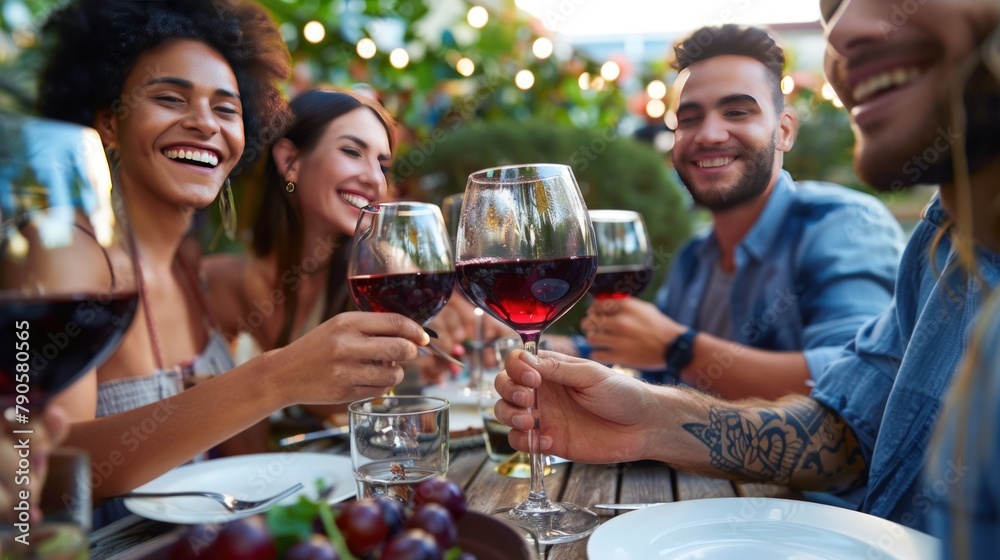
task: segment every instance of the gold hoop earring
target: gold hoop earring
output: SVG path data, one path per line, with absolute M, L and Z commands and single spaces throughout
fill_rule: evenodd
M 296 185 L 293 181 L 289 180 L 284 186 L 284 190 L 288 193 L 293 193 L 296 187 Z
M 237 225 L 237 216 L 232 188 L 230 179 L 227 178 L 222 191 L 219 196 L 218 203 L 222 226 L 228 239 L 231 241 L 236 241 Z

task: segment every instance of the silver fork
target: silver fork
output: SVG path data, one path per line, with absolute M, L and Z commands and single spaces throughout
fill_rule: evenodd
M 265 499 L 252 501 L 239 499 L 229 494 L 209 491 L 183 491 L 158 493 L 154 492 L 132 492 L 116 497 L 121 498 L 153 498 L 176 497 L 203 497 L 212 499 L 223 505 L 230 512 L 242 512 L 250 510 L 263 509 L 280 501 L 302 489 L 303 483 L 298 483 L 275 495 Z

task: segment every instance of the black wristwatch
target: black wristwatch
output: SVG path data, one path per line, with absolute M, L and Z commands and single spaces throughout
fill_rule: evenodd
M 664 356 L 665 357 L 667 377 L 672 378 L 675 383 L 679 381 L 682 370 L 693 360 L 694 341 L 699 331 L 693 328 L 690 328 L 679 336 L 666 348 Z

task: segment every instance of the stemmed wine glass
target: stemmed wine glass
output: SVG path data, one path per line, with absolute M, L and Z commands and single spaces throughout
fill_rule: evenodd
M 365 311 L 398 313 L 424 325 L 444 307 L 453 292 L 456 281 L 452 249 L 440 210 L 436 205 L 416 202 L 391 202 L 363 208 L 356 228 L 352 250 L 348 266 L 348 282 L 351 295 L 358 308 Z
M 583 199 L 569 166 L 550 164 L 535 164 L 494 168 L 475 172 L 468 179 L 458 232 L 456 269 L 463 292 L 477 305 L 519 333 L 527 352 L 536 354 L 538 341 L 543 330 L 567 311 L 587 293 L 596 272 L 597 256 L 592 225 Z M 599 520 L 593 512 L 576 505 L 551 501 L 546 494 L 543 482 L 543 460 L 539 450 L 539 427 L 537 422 L 528 435 L 531 473 L 528 499 L 509 510 L 508 516 L 516 524 L 527 530 L 542 544 L 553 544 L 582 539 L 597 527 Z
M 0 342 L 11 347 L 0 353 L 0 408 L 14 408 L 11 419 L 18 421 L 30 411 L 41 409 L 49 399 L 108 358 L 118 346 L 135 313 L 137 301 L 132 237 L 124 212 L 116 210 L 120 203 L 112 195 L 110 170 L 99 135 L 94 130 L 62 122 L 22 117 L 1 117 L 0 122 Z
M 468 354 L 468 361 L 465 369 L 468 374 L 468 382 L 463 391 L 466 396 L 482 397 L 482 388 L 484 364 L 484 352 L 487 346 L 484 334 L 484 311 L 477 306 L 474 310 L 474 332 L 472 333 L 471 350 Z M 442 201 L 442 210 L 445 222 L 453 247 L 455 246 L 461 209 L 464 198 L 464 193 L 457 193 L 445 197 Z
M 599 260 L 596 277 L 588 292 L 597 299 L 621 299 L 639 294 L 650 282 L 652 275 L 652 257 L 645 225 L 640 213 L 624 210 L 591 210 L 589 214 L 595 231 Z

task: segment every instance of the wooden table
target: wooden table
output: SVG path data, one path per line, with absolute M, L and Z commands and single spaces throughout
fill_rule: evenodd
M 545 486 L 550 498 L 566 501 L 590 508 L 601 516 L 602 522 L 625 512 L 594 509 L 596 503 L 667 502 L 717 497 L 752 496 L 796 498 L 796 494 L 784 488 L 765 484 L 735 484 L 727 480 L 678 473 L 661 463 L 652 461 L 609 465 L 589 465 L 577 463 L 562 463 L 554 466 L 555 472 L 545 477 Z M 471 510 L 488 513 L 517 504 L 527 496 L 528 480 L 500 476 L 495 470 L 497 463 L 488 460 L 484 446 L 469 440 L 453 448 L 448 477 L 461 485 L 465 490 Z M 132 516 L 91 534 L 92 558 L 98 560 L 143 558 L 142 551 L 154 548 L 152 541 L 169 540 L 180 531 L 180 527 Z M 577 542 L 547 547 L 546 555 L 547 560 L 585 559 L 587 543 L 586 539 Z
M 544 478 L 545 487 L 550 498 L 587 507 L 599 515 L 602 522 L 627 512 L 593 508 L 598 503 L 668 502 L 706 498 L 745 496 L 801 499 L 800 494 L 772 484 L 747 484 L 677 472 L 660 462 L 645 461 L 608 465 L 589 465 L 578 463 L 566 463 L 555 465 L 555 472 Z M 527 496 L 529 480 L 504 477 L 495 472 L 496 463 L 489 460 L 482 448 L 454 453 L 447 477 L 464 486 L 471 510 L 487 513 L 517 504 Z M 546 552 L 546 560 L 586 559 L 587 538 L 573 543 L 549 546 Z

